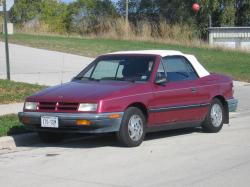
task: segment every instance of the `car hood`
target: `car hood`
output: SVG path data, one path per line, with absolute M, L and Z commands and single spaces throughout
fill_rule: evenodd
M 48 88 L 28 98 L 28 100 L 39 101 L 58 101 L 71 102 L 78 101 L 76 102 L 87 101 L 96 101 L 107 98 L 111 98 L 117 96 L 122 96 L 126 94 L 126 90 L 129 90 L 129 92 L 135 88 L 137 88 L 136 90 L 138 90 L 138 85 L 143 85 L 144 83 L 117 82 L 105 81 L 95 82 L 93 81 L 76 81 L 72 82 L 71 82 L 56 86 Z

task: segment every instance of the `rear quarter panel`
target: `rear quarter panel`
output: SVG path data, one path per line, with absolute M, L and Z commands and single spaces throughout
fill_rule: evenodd
M 200 77 L 199 90 L 202 94 L 203 95 L 206 102 L 211 102 L 213 98 L 217 96 L 221 96 L 225 98 L 225 100 L 229 99 L 233 97 L 233 83 L 231 78 L 227 76 L 219 74 L 212 74 L 205 77 L 201 78 Z

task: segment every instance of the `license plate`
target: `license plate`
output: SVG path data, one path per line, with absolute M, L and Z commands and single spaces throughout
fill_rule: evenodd
M 52 128 L 57 128 L 59 127 L 58 118 L 59 117 L 44 116 L 42 116 L 41 119 L 41 127 Z

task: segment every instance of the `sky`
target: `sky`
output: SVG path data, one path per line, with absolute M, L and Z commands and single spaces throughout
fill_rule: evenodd
M 61 0 L 62 2 L 69 3 L 75 0 Z
M 76 0 L 61 0 L 62 2 L 69 3 L 74 1 Z M 117 2 L 117 0 L 112 0 L 113 2 Z

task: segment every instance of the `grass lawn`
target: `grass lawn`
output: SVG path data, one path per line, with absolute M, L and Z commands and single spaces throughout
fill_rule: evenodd
M 46 87 L 38 85 L 23 83 L 10 81 L 6 80 L 1 80 L 0 78 L 0 104 L 4 104 L 16 102 L 20 102 L 24 101 L 25 98 L 30 95 L 41 90 L 42 89 Z
M 1 136 L 14 135 L 24 133 L 30 132 L 28 131 L 27 131 L 23 125 L 22 126 L 18 120 L 18 116 L 13 114 L 11 115 L 0 116 L 0 138 Z
M 250 81 L 250 53 L 239 52 L 235 51 L 228 51 L 220 49 L 205 48 L 201 48 L 189 46 L 166 44 L 150 42 L 134 41 L 117 40 L 107 39 L 86 39 L 58 36 L 45 36 L 37 35 L 19 34 L 15 34 L 10 37 L 10 42 L 35 47 L 59 51 L 92 57 L 96 57 L 96 56 L 104 53 L 122 50 L 128 50 L 151 49 L 166 49 L 177 50 L 181 51 L 185 53 L 194 54 L 205 67 L 211 72 L 223 73 L 231 76 L 237 80 Z

